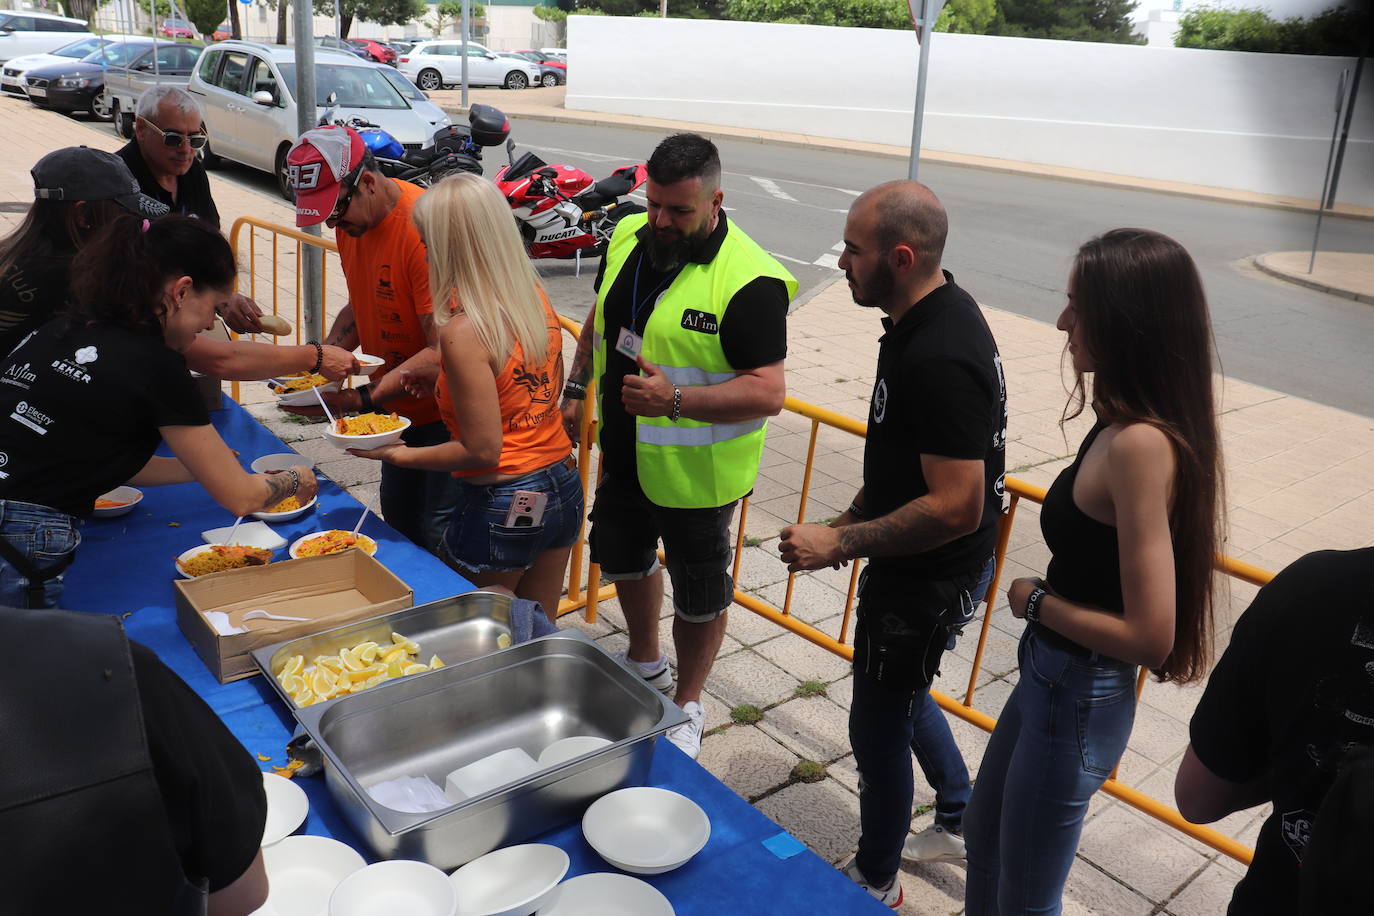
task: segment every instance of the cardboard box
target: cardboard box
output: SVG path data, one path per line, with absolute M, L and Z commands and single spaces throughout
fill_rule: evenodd
M 413 593 L 409 586 L 364 551 L 355 548 L 342 553 L 284 561 L 261 566 L 226 571 L 174 582 L 178 626 L 213 674 L 222 684 L 258 673 L 250 653 L 255 648 L 305 636 L 343 624 L 412 607 Z M 234 626 L 246 626 L 248 633 L 221 636 L 203 615 L 209 611 L 225 612 Z M 304 623 L 264 619 L 242 622 L 242 613 L 260 608 L 273 613 L 310 618 Z

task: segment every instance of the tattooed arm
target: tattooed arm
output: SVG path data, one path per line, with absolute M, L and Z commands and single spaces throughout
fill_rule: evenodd
M 594 302 L 582 326 L 573 360 L 566 372 L 565 382 L 586 387 L 590 380 L 592 363 L 594 327 L 596 305 Z M 578 443 L 583 421 L 585 403 L 584 399 L 562 398 L 561 409 L 565 430 L 574 444 Z
M 243 516 L 277 503 L 291 494 L 292 480 L 289 474 L 251 474 L 245 471 L 213 426 L 207 424 L 200 426 L 165 426 L 158 428 L 163 438 L 193 479 L 201 484 L 220 506 L 237 516 Z M 304 502 L 313 497 L 317 489 L 316 477 L 309 468 L 303 465 L 295 468 L 300 484 L 297 494 Z
M 341 309 L 323 343 L 339 347 L 345 350 L 351 351 L 359 346 L 360 340 L 354 315 L 353 307 L 350 302 Z

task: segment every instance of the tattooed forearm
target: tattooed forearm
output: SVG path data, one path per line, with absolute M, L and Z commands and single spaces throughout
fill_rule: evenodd
M 579 385 L 587 385 L 592 355 L 592 340 L 594 332 L 595 305 L 592 311 L 583 325 L 578 340 L 577 348 L 571 364 L 567 371 L 566 381 L 572 382 Z
M 839 543 L 845 557 L 850 558 L 903 555 L 921 553 L 932 549 L 953 539 L 957 534 L 925 504 L 925 498 L 918 498 L 879 518 L 844 526 L 838 530 Z
M 286 473 L 265 474 L 269 494 L 263 508 L 269 508 L 279 503 L 294 494 L 296 487 L 293 483 L 293 475 Z
M 358 346 L 360 342 L 353 310 L 352 303 L 347 303 L 338 313 L 324 343 L 350 350 Z

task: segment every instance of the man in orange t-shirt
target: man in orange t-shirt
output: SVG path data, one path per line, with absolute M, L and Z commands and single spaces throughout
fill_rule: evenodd
M 365 352 L 386 360 L 368 385 L 323 396 L 332 411 L 349 412 L 393 411 L 412 420 L 402 440 L 411 447 L 436 445 L 450 440 L 433 397 L 413 398 L 403 387 L 404 374 L 437 365 L 436 340 L 425 248 L 411 217 L 422 188 L 383 176 L 359 135 L 348 127 L 322 127 L 306 132 L 286 157 L 296 195 L 298 227 L 324 222 L 335 231 L 350 301 L 341 309 L 325 342 L 349 350 L 361 345 Z M 434 552 L 440 543 L 459 493 L 455 481 L 448 473 L 402 469 L 384 463 L 380 491 L 381 510 L 386 522 L 419 545 Z M 321 415 L 317 408 L 286 408 L 304 415 Z

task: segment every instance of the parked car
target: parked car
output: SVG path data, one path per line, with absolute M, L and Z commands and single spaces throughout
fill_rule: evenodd
M 561 48 L 546 47 L 538 49 L 541 53 L 561 57 L 566 61 L 567 55 L 567 49 Z
M 502 56 L 514 57 L 535 63 L 540 69 L 540 78 L 537 83 L 547 88 L 566 83 L 567 71 L 566 63 L 537 51 L 522 50 L 501 52 Z
M 529 60 L 559 69 L 566 72 L 567 64 L 565 57 L 531 49 L 518 49 L 504 53 L 525 57 Z
M 200 43 L 179 42 L 169 48 L 165 43 L 156 56 L 146 53 L 126 67 L 110 67 L 104 77 L 103 97 L 95 103 L 99 109 L 107 112 L 117 134 L 127 139 L 134 137 L 134 119 L 138 100 L 144 91 L 156 85 L 175 85 L 185 88 L 203 47 Z
M 105 34 L 100 37 L 81 38 L 51 52 L 18 57 L 6 61 L 0 71 L 0 89 L 7 93 L 24 96 L 23 75 L 30 69 L 81 59 L 111 42 L 143 39 L 147 36 Z
M 420 39 L 395 39 L 384 43 L 389 47 L 393 49 L 399 55 L 407 53 L 413 48 L 415 44 L 419 43 Z
M 226 21 L 216 27 L 211 37 L 214 42 L 229 40 L 232 36 L 232 26 L 230 22 Z
M 437 125 L 436 129 L 452 122 L 448 115 L 436 104 L 432 102 L 427 94 L 420 89 L 392 66 L 382 66 L 381 72 L 410 102 L 413 109 L 424 118 Z
M 30 100 L 41 107 L 67 112 L 88 111 L 96 120 L 109 121 L 113 117 L 104 92 L 107 75 L 116 79 L 128 71 L 156 73 L 165 78 L 175 79 L 189 74 L 203 48 L 200 44 L 144 38 L 138 41 L 111 43 L 80 60 L 31 69 L 24 74 L 25 90 Z
M 378 63 L 389 64 L 394 64 L 398 56 L 396 51 L 385 44 L 371 39 L 351 38 L 346 41 L 355 47 L 363 49 L 368 58 Z
M 298 136 L 293 47 L 231 39 L 207 48 L 190 80 L 187 90 L 202 103 L 210 139 L 205 151 L 206 165 L 213 166 L 222 157 L 275 175 L 282 197 L 293 199 L 285 162 L 287 153 Z M 311 120 L 317 120 L 330 95 L 334 95 L 335 118 L 347 120 L 356 117 L 376 124 L 396 138 L 409 151 L 431 146 L 435 132 L 450 123 L 448 116 L 437 110 L 418 110 L 389 79 L 392 68 L 336 51 L 323 49 L 316 56 L 316 97 Z
M 173 39 L 196 39 L 196 33 L 192 23 L 187 20 L 174 18 L 167 18 L 159 26 L 157 31 L 160 36 Z
M 79 38 L 95 37 L 88 29 L 86 21 L 39 12 L 6 10 L 0 12 L 0 64 L 21 56 L 45 53 L 67 45 Z
M 365 59 L 369 59 L 368 52 L 348 42 L 333 36 L 315 36 L 314 43 L 317 47 L 344 52 Z
M 398 57 L 397 68 L 423 90 L 432 91 L 461 83 L 463 42 L 452 40 L 433 40 L 417 43 L 409 53 Z M 480 44 L 469 42 L 467 46 L 468 56 L 468 81 L 471 86 L 499 86 L 510 89 L 524 89 L 540 80 L 542 75 L 537 64 L 518 58 L 501 57 Z

